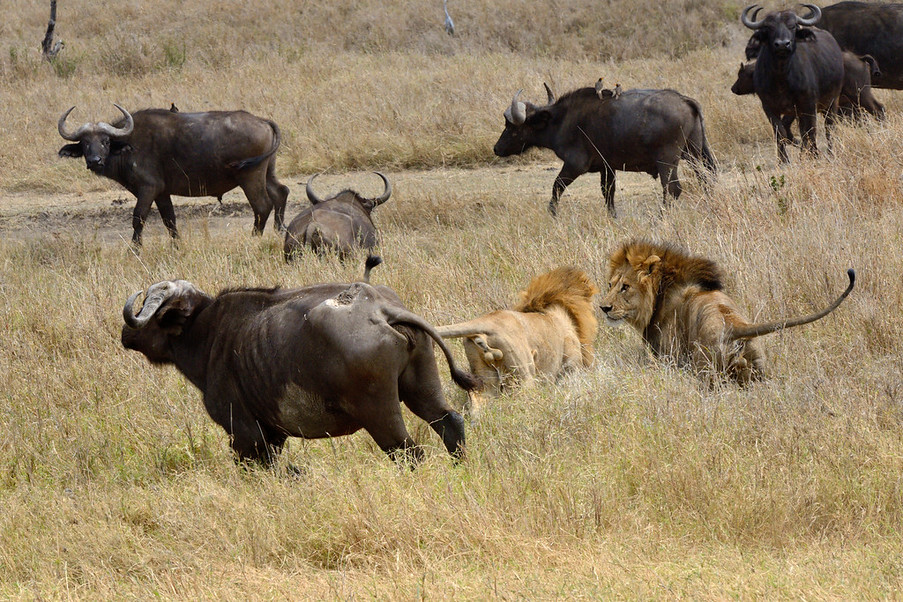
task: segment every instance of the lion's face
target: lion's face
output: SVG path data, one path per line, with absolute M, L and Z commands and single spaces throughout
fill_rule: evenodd
M 656 268 L 660 260 L 658 256 L 652 255 L 644 257 L 629 257 L 625 255 L 620 256 L 616 254 L 613 258 L 608 279 L 609 289 L 599 305 L 605 317 L 606 323 L 611 326 L 619 326 L 626 323 L 642 332 L 652 318 L 657 283 Z

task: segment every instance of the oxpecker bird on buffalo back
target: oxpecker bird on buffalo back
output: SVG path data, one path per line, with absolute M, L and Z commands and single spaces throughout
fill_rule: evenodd
M 547 84 L 548 101 L 544 106 L 518 100 L 522 90 L 517 92 L 505 113 L 505 128 L 494 147 L 495 155 L 502 157 L 520 154 L 532 147 L 550 148 L 565 163 L 553 184 L 549 211 L 556 216 L 560 196 L 571 182 L 586 172 L 601 173 L 601 185 L 607 209 L 614 218 L 615 171 L 645 172 L 660 179 L 665 205 L 669 195 L 676 199 L 683 191 L 677 174 L 678 162 L 687 158 L 696 174 L 705 181 L 717 168 L 707 142 L 701 108 L 696 101 L 673 90 L 634 89 L 621 92 L 617 98 L 598 86 L 578 89 L 556 99 Z
M 280 131 L 275 123 L 243 111 L 222 111 L 187 113 L 164 109 L 148 109 L 130 113 L 116 104 L 123 117 L 112 125 L 104 122 L 86 123 L 73 131 L 65 124 L 74 106 L 62 114 L 58 124 L 58 133 L 70 143 L 58 150 L 61 157 L 84 157 L 87 168 L 97 174 L 115 180 L 137 197 L 133 217 L 133 243 L 140 246 L 143 228 L 152 204 L 156 203 L 164 224 L 173 238 L 178 236 L 171 195 L 194 197 L 205 196 L 219 197 L 238 186 L 242 188 L 254 212 L 254 234 L 261 234 L 271 212 L 275 209 L 275 228 L 282 230 L 288 189 L 277 180 L 275 173 L 275 154 L 280 145 Z

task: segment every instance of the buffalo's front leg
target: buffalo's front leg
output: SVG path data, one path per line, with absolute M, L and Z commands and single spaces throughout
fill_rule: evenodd
M 552 197 L 548 207 L 549 212 L 555 217 L 557 214 L 558 203 L 561 195 L 570 183 L 571 183 L 579 176 L 586 172 L 579 170 L 567 164 L 565 164 L 557 176 L 553 184 L 552 193 Z
M 780 116 L 775 114 L 766 113 L 772 126 L 776 142 L 779 160 L 784 163 L 789 162 L 789 157 L 786 148 L 786 144 L 790 142 L 787 129 L 785 128 L 784 123 Z M 803 130 L 801 120 L 801 133 Z
M 156 198 L 156 204 L 164 224 L 172 238 L 175 239 L 179 238 L 176 226 L 176 219 L 173 205 L 170 194 L 162 194 Z
M 615 171 L 606 165 L 601 172 L 600 183 L 608 212 L 612 218 L 616 218 L 616 211 L 614 203 L 614 198 L 616 183 L 616 178 Z
M 832 132 L 838 115 L 838 102 L 834 101 L 831 106 L 825 113 L 825 135 L 827 143 L 827 149 L 830 154 L 833 150 Z
M 254 462 L 270 468 L 275 462 L 285 443 L 287 436 L 283 431 L 271 428 L 254 417 L 242 404 L 218 395 L 214 386 L 213 394 L 209 390 L 204 397 L 204 405 L 212 419 L 224 429 L 229 436 L 230 446 L 234 452 L 236 461 L 243 463 Z
M 807 152 L 812 156 L 817 156 L 818 152 L 816 140 L 816 116 L 813 108 L 811 112 L 807 111 L 799 114 L 799 123 L 803 150 Z
M 145 223 L 150 211 L 151 206 L 155 199 L 156 195 L 155 191 L 147 190 L 142 190 L 137 195 L 137 202 L 133 214 L 133 233 L 132 244 L 137 247 L 142 246 L 142 234 Z

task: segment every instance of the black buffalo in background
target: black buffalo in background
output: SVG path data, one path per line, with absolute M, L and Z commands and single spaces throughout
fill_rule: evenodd
M 784 162 L 789 161 L 785 145 L 792 140 L 784 124 L 785 118 L 798 117 L 803 149 L 813 155 L 817 154 L 816 133 L 817 112 L 825 113 L 825 130 L 829 145 L 831 132 L 837 114 L 844 73 L 842 51 L 830 33 L 810 27 L 818 22 L 821 13 L 817 5 L 803 4 L 811 13 L 804 18 L 789 10 L 767 13 L 763 19 L 755 19 L 762 7 L 755 4 L 746 7 L 741 14 L 741 23 L 755 31 L 748 46 L 758 45 L 759 49 L 753 74 L 753 86 L 775 134 L 779 158 Z
M 616 170 L 648 173 L 660 179 L 666 204 L 668 194 L 678 199 L 682 189 L 677 173 L 679 159 L 696 159 L 690 164 L 699 176 L 704 177 L 700 164 L 715 172 L 715 162 L 707 143 L 701 109 L 696 101 L 673 90 L 626 90 L 618 94 L 599 94 L 593 87 L 581 88 L 566 94 L 556 100 L 547 85 L 549 103 L 541 106 L 518 101 L 519 91 L 505 112 L 506 126 L 494 147 L 495 154 L 501 157 L 519 154 L 532 147 L 551 148 L 564 164 L 553 185 L 549 211 L 555 216 L 561 194 L 571 182 L 586 172 L 601 173 L 601 185 L 609 213 L 615 217 L 614 195 Z
M 874 78 L 872 85 L 877 88 L 903 89 L 903 3 L 873 3 L 846 1 L 821 8 L 821 19 L 818 26 L 831 33 L 842 49 L 847 50 L 859 55 L 872 55 L 881 67 L 881 75 Z

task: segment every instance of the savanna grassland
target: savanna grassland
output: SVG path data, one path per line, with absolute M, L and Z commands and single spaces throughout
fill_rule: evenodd
M 448 2 L 459 34 L 445 35 L 441 2 L 137 2 L 60 2 L 57 32 L 66 45 L 52 65 L 39 60 L 48 5 L 11 0 L 0 23 L 0 595 L 3 599 L 750 599 L 883 599 L 903 596 L 903 253 L 903 95 L 878 89 L 889 119 L 838 127 L 833 154 L 780 166 L 758 100 L 729 93 L 747 36 L 738 20 L 742 2 L 695 2 Z M 584 268 L 601 286 L 609 251 L 628 236 L 674 241 L 725 266 L 728 289 L 750 316 L 763 320 L 806 313 L 825 305 L 845 287 L 847 267 L 857 268 L 857 289 L 835 313 L 820 322 L 765 338 L 771 378 L 747 388 L 702 386 L 693 375 L 647 356 L 637 332 L 600 327 L 594 368 L 500 397 L 468 428 L 467 459 L 455 467 L 431 429 L 407 412 L 409 430 L 426 448 L 426 461 L 412 473 L 393 466 L 364 432 L 333 440 L 290 440 L 284 457 L 304 473 L 240 469 L 232 463 L 226 436 L 205 414 L 198 392 L 174 368 L 156 368 L 120 346 L 121 307 L 129 294 L 162 279 L 186 278 L 210 293 L 232 286 L 289 286 L 359 278 L 363 263 L 311 258 L 286 266 L 276 232 L 252 239 L 249 208 L 242 195 L 175 201 L 182 241 L 174 248 L 153 211 L 140 255 L 130 250 L 132 195 L 86 171 L 83 160 L 58 160 L 57 118 L 73 104 L 72 124 L 117 117 L 112 101 L 132 110 L 175 103 L 183 111 L 242 108 L 277 121 L 283 133 L 278 172 L 290 189 L 288 218 L 304 205 L 303 182 L 316 171 L 321 193 L 351 185 L 368 195 L 381 190 L 370 170 L 386 171 L 396 192 L 376 213 L 385 261 L 372 278 L 395 289 L 412 310 L 441 325 L 510 305 L 532 276 L 563 263 Z M 646 175 L 619 174 L 616 221 L 606 216 L 596 176 L 586 175 L 568 189 L 555 220 L 545 210 L 559 162 L 546 150 L 502 161 L 491 153 L 514 91 L 538 103 L 546 80 L 559 94 L 599 78 L 628 87 L 672 87 L 699 100 L 721 173 L 707 192 L 683 166 L 684 195 L 660 215 L 660 186 Z M 458 407 L 465 401 L 440 362 L 448 398 Z

